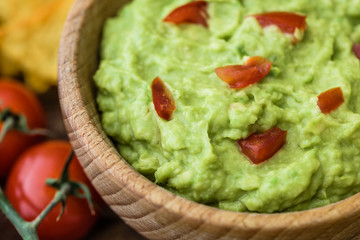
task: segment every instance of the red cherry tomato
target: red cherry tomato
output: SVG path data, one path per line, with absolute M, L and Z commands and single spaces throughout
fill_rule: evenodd
M 265 77 L 269 72 L 273 64 L 268 60 L 262 57 L 256 56 L 257 57 L 252 57 L 248 59 L 246 65 L 233 65 L 222 67 L 216 68 L 215 71 L 218 77 L 223 81 L 228 83 L 231 88 L 237 89 L 241 89 L 253 84 L 259 81 Z
M 261 163 L 267 160 L 272 157 L 275 153 L 279 151 L 286 141 L 287 132 L 282 130 L 277 127 L 275 127 L 261 134 L 251 134 L 248 138 L 240 140 L 238 142 L 241 148 L 241 151 L 250 159 L 252 163 L 257 164 Z
M 335 110 L 344 102 L 344 98 L 342 90 L 340 87 L 338 87 L 326 91 L 322 93 L 318 96 L 318 105 L 322 113 L 327 114 Z
M 27 118 L 28 127 L 32 129 L 37 128 L 45 128 L 46 124 L 46 120 L 45 113 L 37 97 L 20 83 L 8 80 L 0 79 L 0 110 L 8 108 L 14 113 L 23 115 Z M 12 130 L 8 132 L 3 140 L 0 144 L 0 179 L 6 176 L 10 168 L 16 159 L 21 153 L 23 151 L 30 146 L 42 140 L 44 138 L 40 136 L 31 136 Z M 3 123 L 0 122 L 0 132 L 3 127 Z
M 153 103 L 158 116 L 168 121 L 169 121 L 172 115 L 176 108 L 175 106 L 175 102 L 170 91 L 168 90 L 166 86 L 163 82 L 159 77 L 158 77 L 153 80 L 152 85 L 152 91 Z
M 265 13 L 254 15 L 252 17 L 256 18 L 260 25 L 264 28 L 271 25 L 275 25 L 280 28 L 280 30 L 284 33 L 286 33 L 294 35 L 296 30 L 297 29 L 301 31 L 305 31 L 306 29 L 306 16 L 300 15 L 295 13 L 287 12 L 267 12 L 269 13 Z M 294 39 L 294 42 L 296 42 L 300 39 Z
M 178 25 L 186 23 L 191 23 L 201 25 L 205 27 L 206 28 L 208 28 L 208 25 L 207 20 L 209 17 L 207 10 L 208 3 L 205 1 L 194 1 L 179 7 L 172 11 L 164 20 L 164 22 L 170 22 Z
M 61 141 L 52 141 L 39 144 L 32 147 L 22 154 L 10 172 L 6 185 L 5 192 L 9 200 L 13 206 L 24 219 L 28 221 L 35 219 L 54 197 L 56 190 L 46 185 L 46 179 L 51 178 L 55 179 L 59 178 L 63 169 L 65 163 L 71 152 L 71 147 L 69 143 Z M 38 234 L 40 239 L 65 240 L 79 239 L 85 236 L 95 223 L 97 216 L 92 216 L 88 204 L 86 200 L 73 197 L 69 197 L 65 211 L 60 221 L 56 221 L 61 209 L 60 204 L 53 209 L 40 225 L 38 229 Z M 69 169 L 70 180 L 85 183 L 90 186 L 89 181 L 85 175 L 76 157 L 74 157 Z
M 360 60 L 360 44 L 354 44 L 353 47 L 353 51 L 357 58 Z

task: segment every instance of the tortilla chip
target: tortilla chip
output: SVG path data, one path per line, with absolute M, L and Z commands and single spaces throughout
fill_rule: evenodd
M 32 15 L 32 12 L 53 1 L 54 0 L 1 0 L 0 3 L 0 19 L 5 22 L 17 19 L 24 18 L 28 17 Z
M 0 52 L 6 58 L 10 59 L 25 76 L 25 81 L 35 90 L 39 92 L 45 91 L 52 85 L 56 85 L 57 81 L 57 55 L 60 38 L 64 23 L 69 10 L 75 0 L 32 0 L 33 2 L 42 3 L 39 8 L 38 3 L 29 7 L 32 11 L 29 17 L 20 17 L 16 16 L 10 20 L 6 20 L 6 23 L 0 27 Z M 21 2 L 28 2 L 28 0 L 1 0 L 5 2 L 11 1 L 18 2 L 18 6 L 22 6 Z

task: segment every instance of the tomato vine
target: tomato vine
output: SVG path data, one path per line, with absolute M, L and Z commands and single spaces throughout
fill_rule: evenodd
M 5 195 L 3 191 L 0 186 L 0 209 L 8 218 L 12 223 L 20 235 L 24 240 L 38 240 L 37 231 L 38 227 L 42 221 L 54 207 L 61 203 L 62 205 L 62 209 L 59 215 L 58 220 L 60 219 L 63 213 L 66 206 L 66 200 L 68 196 L 74 196 L 87 199 L 92 214 L 95 214 L 93 203 L 90 191 L 87 186 L 81 183 L 70 180 L 68 172 L 70 164 L 74 156 L 73 150 L 66 162 L 60 178 L 58 179 L 48 179 L 46 184 L 57 189 L 55 196 L 45 209 L 40 213 L 40 215 L 30 222 L 25 221 L 21 217 L 12 206 Z
M 82 198 L 87 200 L 92 215 L 95 215 L 95 212 L 91 193 L 88 187 L 82 183 L 70 180 L 69 175 L 69 167 L 71 162 L 74 157 L 74 151 L 71 151 L 71 153 L 67 160 L 61 173 L 60 179 L 47 179 L 45 184 L 57 190 L 53 198 L 50 202 L 34 220 L 30 221 L 24 220 L 14 208 L 5 194 L 2 188 L 0 186 L 0 209 L 10 221 L 23 239 L 28 240 L 35 240 L 39 239 L 37 231 L 40 224 L 50 212 L 53 209 L 59 204 L 62 204 L 61 212 L 59 214 L 57 220 L 59 220 L 63 214 L 66 207 L 66 201 L 68 196 L 74 196 L 78 198 Z M 27 124 L 26 117 L 13 113 L 10 109 L 6 108 L 0 111 L 0 120 L 3 124 L 3 128 L 0 132 L 0 144 L 9 130 L 14 130 L 31 135 L 35 134 L 48 135 L 49 130 L 37 129 L 29 129 Z

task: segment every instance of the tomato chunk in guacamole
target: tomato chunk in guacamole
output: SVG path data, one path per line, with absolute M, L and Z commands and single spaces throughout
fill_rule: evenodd
M 176 24 L 170 21 L 169 13 L 193 1 L 185 0 L 156 1 L 152 0 L 134 0 L 119 11 L 118 15 L 106 22 L 101 46 L 101 64 L 94 78 L 98 89 L 97 100 L 104 130 L 114 141 L 121 155 L 138 171 L 156 183 L 181 196 L 194 201 L 227 210 L 269 213 L 274 212 L 305 210 L 333 203 L 360 192 L 360 61 L 353 50 L 360 40 L 360 1 L 266 0 L 209 0 L 201 8 L 201 20 L 193 12 L 191 17 L 177 16 Z M 246 87 L 238 89 L 231 87 L 216 74 L 215 69 L 230 66 L 244 66 L 250 57 L 262 57 L 272 63 L 270 71 Z M 269 158 L 259 164 L 254 164 L 243 152 L 238 142 L 254 134 L 262 134 L 274 128 L 286 132 L 286 140 L 278 144 L 281 148 Z M 151 85 L 156 77 L 160 77 L 173 102 L 170 115 L 165 119 L 159 116 L 154 106 Z M 306 18 L 306 26 L 301 22 L 302 29 L 293 28 L 286 33 L 283 26 L 260 23 L 256 16 L 270 16 L 269 12 Z M 318 106 L 318 95 L 335 88 L 340 88 L 343 95 L 343 101 L 325 115 Z

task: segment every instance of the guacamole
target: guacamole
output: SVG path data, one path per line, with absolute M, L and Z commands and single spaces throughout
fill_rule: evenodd
M 97 100 L 104 130 L 115 142 L 119 152 L 136 170 L 156 183 L 181 196 L 194 201 L 227 210 L 269 213 L 310 209 L 339 201 L 360 191 L 360 62 L 352 50 L 354 43 L 360 42 L 360 0 L 324 0 L 208 0 L 208 27 L 197 24 L 173 24 L 162 20 L 177 7 L 192 2 L 188 0 L 135 0 L 119 11 L 118 15 L 106 22 L 101 46 L 101 64 L 94 78 L 98 89 Z M 272 62 L 271 70 L 265 78 L 243 89 L 234 89 L 219 78 L 214 70 L 219 67 L 245 64 L 247 59 L 253 56 L 261 56 Z M 255 133 L 262 133 L 274 127 L 287 131 L 286 142 L 276 154 L 260 164 L 253 164 L 242 152 L 237 141 Z M 276 26 L 262 27 L 252 15 L 277 11 L 295 12 L 306 16 L 307 29 L 295 44 L 293 35 L 285 34 Z M 156 77 L 160 77 L 172 95 L 176 108 L 169 121 L 160 118 L 154 107 L 151 84 Z M 345 101 L 335 110 L 328 114 L 323 114 L 318 105 L 318 96 L 329 89 L 341 87 Z

